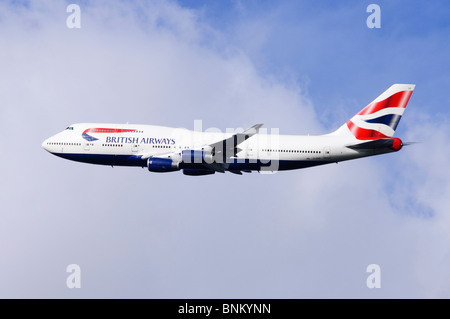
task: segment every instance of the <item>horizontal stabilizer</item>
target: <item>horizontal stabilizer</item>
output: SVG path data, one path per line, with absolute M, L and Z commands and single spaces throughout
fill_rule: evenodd
M 403 146 L 403 144 L 400 139 L 396 138 L 391 138 L 387 139 L 382 139 L 374 140 L 358 144 L 345 146 L 349 148 L 356 150 L 372 150 L 377 149 L 392 148 L 396 150 L 402 146 Z

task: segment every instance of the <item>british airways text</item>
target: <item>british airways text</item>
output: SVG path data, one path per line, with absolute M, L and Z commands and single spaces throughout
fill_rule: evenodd
M 174 145 L 176 141 L 172 138 L 149 138 L 127 137 L 115 137 L 107 136 L 106 139 L 106 143 L 120 143 L 141 144 L 157 144 Z

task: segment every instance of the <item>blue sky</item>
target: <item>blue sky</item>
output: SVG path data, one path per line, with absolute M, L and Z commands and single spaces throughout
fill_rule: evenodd
M 2 156 L 1 163 L 5 169 L 1 184 L 0 265 L 0 297 L 115 298 L 355 298 L 448 298 L 450 277 L 449 150 L 445 147 L 450 137 L 448 108 L 449 68 L 449 5 L 441 0 L 425 6 L 409 1 L 377 1 L 381 8 L 381 30 L 366 27 L 368 1 L 182 1 L 111 1 L 81 2 L 81 29 L 66 28 L 66 1 L 0 2 L 0 129 L 10 156 Z M 230 174 L 192 178 L 179 174 L 153 174 L 138 168 L 112 168 L 64 161 L 45 152 L 40 146 L 43 140 L 76 122 L 134 123 L 193 128 L 194 120 L 203 120 L 203 128 L 245 128 L 260 122 L 284 134 L 319 134 L 331 132 L 394 83 L 413 83 L 417 85 L 395 135 L 405 140 L 421 142 L 393 154 L 310 169 L 266 175 L 252 174 L 237 176 Z M 82 288 L 67 289 L 65 268 L 72 263 L 81 265 Z M 368 289 L 366 267 L 373 262 L 381 266 L 381 289 Z
M 368 29 L 365 23 L 367 16 L 366 9 L 370 1 L 283 1 L 274 3 L 270 1 L 235 1 L 230 7 L 230 2 L 217 2 L 187 1 L 204 13 L 204 19 L 210 24 L 226 32 L 230 39 L 248 54 L 260 72 L 265 72 L 281 77 L 289 75 L 301 83 L 306 82 L 309 94 L 316 104 L 318 110 L 332 108 L 336 99 L 345 98 L 347 92 L 352 92 L 352 98 L 359 98 L 363 104 L 373 85 L 379 84 L 378 88 L 382 90 L 386 83 L 412 81 L 428 91 L 433 91 L 449 85 L 448 78 L 449 67 L 447 62 L 449 35 L 448 4 L 444 1 L 436 1 L 430 6 L 408 1 L 377 1 L 382 9 L 382 27 L 378 29 Z M 443 105 L 438 103 L 439 93 L 432 96 L 422 101 L 420 94 L 416 100 L 425 104 Z M 251 38 L 260 39 L 256 45 Z M 327 95 L 323 91 L 323 87 L 327 88 Z

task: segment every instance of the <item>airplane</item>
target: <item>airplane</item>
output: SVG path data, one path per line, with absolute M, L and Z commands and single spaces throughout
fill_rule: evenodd
M 404 145 L 401 139 L 393 136 L 399 122 L 414 89 L 415 84 L 394 84 L 335 131 L 328 134 L 313 136 L 269 134 L 259 131 L 263 124 L 257 124 L 242 132 L 217 132 L 197 131 L 178 128 L 151 125 L 80 123 L 68 126 L 65 130 L 45 140 L 41 145 L 45 150 L 59 157 L 73 161 L 114 166 L 133 166 L 146 168 L 151 172 L 172 172 L 182 170 L 185 175 L 196 176 L 228 172 L 238 174 L 254 172 L 272 172 L 299 169 L 399 151 Z

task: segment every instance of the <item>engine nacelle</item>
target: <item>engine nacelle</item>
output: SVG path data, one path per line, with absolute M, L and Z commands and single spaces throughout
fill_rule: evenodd
M 184 175 L 195 176 L 208 175 L 215 174 L 215 172 L 214 170 L 210 170 L 194 169 L 183 169 L 183 173 Z
M 184 163 L 189 164 L 194 163 L 198 164 L 205 163 L 209 164 L 213 163 L 214 160 L 212 154 L 209 152 L 207 152 L 199 150 L 183 150 L 181 154 L 181 161 Z
M 175 171 L 179 170 L 179 163 L 172 160 L 173 159 L 167 158 L 162 158 L 152 157 L 148 159 L 147 164 L 148 170 L 152 172 L 168 172 Z

